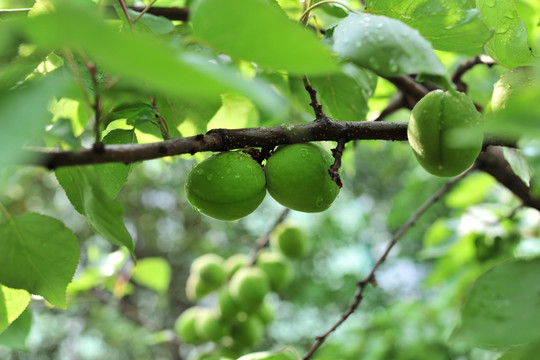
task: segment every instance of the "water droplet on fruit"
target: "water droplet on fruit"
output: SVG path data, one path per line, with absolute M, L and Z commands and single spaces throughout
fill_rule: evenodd
M 323 205 L 324 201 L 324 200 L 320 195 L 318 198 L 317 196 L 316 205 L 317 207 L 321 207 Z
M 376 27 L 380 29 L 381 28 L 383 28 L 384 24 L 382 23 L 378 23 L 377 22 Z

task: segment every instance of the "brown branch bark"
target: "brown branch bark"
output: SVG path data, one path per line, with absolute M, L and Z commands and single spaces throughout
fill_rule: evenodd
M 475 163 L 475 167 L 491 175 L 500 183 L 521 199 L 523 205 L 534 208 L 540 211 L 540 198 L 533 196 L 530 188 L 523 182 L 519 176 L 515 174 L 510 165 L 504 157 L 502 149 L 498 147 L 489 146 L 477 159 Z
M 189 8 L 171 7 L 165 7 L 151 6 L 147 11 L 147 13 L 158 16 L 164 17 L 170 20 L 183 21 L 188 21 L 189 17 Z M 16 9 L 0 9 L 0 18 L 7 18 L 19 16 L 25 16 L 30 10 L 30 8 L 20 8 Z M 106 6 L 106 15 L 109 17 L 117 17 L 113 6 Z M 147 6 L 135 5 L 130 6 L 126 7 L 137 12 L 142 12 Z
M 175 155 L 186 154 L 208 151 L 222 151 L 252 147 L 272 147 L 283 144 L 299 143 L 313 141 L 333 141 L 368 140 L 407 141 L 407 122 L 340 122 L 326 118 L 322 120 L 316 120 L 309 123 L 299 125 L 236 129 L 216 129 L 202 135 L 172 139 L 154 143 L 129 145 L 107 145 L 98 151 L 94 149 L 85 149 L 78 151 L 61 151 L 37 148 L 32 148 L 25 150 L 32 159 L 34 164 L 44 166 L 50 169 L 67 166 L 88 165 L 114 162 L 129 163 Z
M 76 151 L 63 151 L 40 148 L 28 148 L 24 150 L 29 159 L 28 163 L 53 169 L 61 167 L 87 165 L 117 162 L 118 163 L 130 163 L 176 155 L 210 151 L 223 151 L 253 147 L 271 148 L 278 145 L 316 141 L 336 141 L 366 140 L 407 141 L 407 122 L 375 122 L 371 121 L 357 122 L 341 122 L 326 118 L 322 120 L 317 120 L 304 124 L 267 127 L 236 129 L 214 129 L 207 133 L 189 137 L 175 138 L 155 143 L 127 145 L 106 145 L 98 151 L 92 148 L 88 148 Z M 513 145 L 493 138 L 484 141 L 484 146 L 495 145 Z

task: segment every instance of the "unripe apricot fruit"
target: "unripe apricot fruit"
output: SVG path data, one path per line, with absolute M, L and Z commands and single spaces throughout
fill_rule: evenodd
M 196 332 L 195 327 L 196 322 L 201 313 L 205 311 L 202 307 L 195 306 L 187 309 L 178 317 L 175 323 L 174 328 L 176 333 L 182 342 L 189 344 L 195 344 L 199 343 L 203 341 Z
M 473 103 L 465 94 L 458 92 L 444 92 L 440 90 L 435 90 L 423 97 L 413 108 L 408 126 L 408 140 L 415 156 L 422 167 L 431 174 L 442 177 L 451 177 L 461 173 L 470 167 L 481 151 L 483 139 L 482 127 L 483 123 L 481 114 L 477 111 Z
M 329 175 L 328 170 L 334 161 L 330 153 L 318 145 L 311 143 L 302 143 L 283 146 L 278 147 L 276 151 L 267 159 L 265 169 L 268 192 L 277 202 L 291 209 L 304 212 L 320 212 L 329 208 L 339 193 L 339 188 Z
M 274 251 L 261 251 L 257 258 L 256 266 L 265 272 L 270 284 L 271 289 L 277 291 L 283 290 L 285 288 L 290 284 L 292 277 L 292 269 L 287 259 L 281 253 Z
M 229 284 L 231 296 L 241 309 L 247 311 L 253 311 L 261 305 L 270 288 L 269 280 L 266 275 L 261 269 L 254 267 L 245 267 L 238 270 L 232 277 Z
M 212 253 L 208 253 L 198 257 L 191 263 L 190 273 L 194 275 L 198 275 L 204 282 L 214 289 L 216 288 L 224 282 L 226 276 L 224 268 L 224 264 L 225 260 L 221 256 Z
M 302 257 L 307 252 L 308 239 L 304 232 L 298 227 L 290 223 L 284 223 L 277 226 L 270 236 L 270 246 L 280 252 L 288 258 L 297 259 Z
M 247 154 L 239 151 L 231 151 L 214 155 L 194 166 L 186 178 L 185 189 L 187 198 L 190 204 L 206 215 L 222 220 L 235 220 L 243 217 L 254 211 L 260 204 L 264 198 L 266 193 L 264 172 L 259 164 Z

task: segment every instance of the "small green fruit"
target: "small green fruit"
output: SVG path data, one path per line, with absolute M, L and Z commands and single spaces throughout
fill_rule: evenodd
M 234 322 L 237 318 L 238 315 L 242 310 L 236 302 L 232 296 L 227 286 L 225 286 L 219 291 L 218 304 L 221 318 L 228 322 Z
M 229 278 L 233 276 L 236 271 L 242 267 L 247 266 L 249 263 L 249 256 L 245 254 L 241 253 L 238 253 L 233 255 L 226 259 L 225 263 L 224 264 L 224 268 L 226 275 Z
M 320 212 L 329 208 L 339 193 L 339 188 L 329 175 L 328 171 L 334 160 L 328 151 L 313 143 L 280 146 L 267 160 L 265 169 L 268 192 L 277 202 L 291 209 L 304 212 Z
M 214 289 L 218 287 L 224 283 L 226 276 L 224 268 L 224 264 L 225 260 L 220 256 L 216 254 L 208 253 L 210 254 L 205 254 L 197 258 L 193 261 L 190 269 L 190 273 L 199 276 L 202 281 L 209 285 Z
M 270 245 L 277 250 L 289 258 L 296 259 L 301 258 L 307 252 L 308 242 L 307 236 L 305 234 L 300 228 L 290 223 L 283 223 L 276 227 L 270 236 Z
M 270 352 L 266 351 L 247 354 L 237 359 L 238 360 L 296 360 L 298 359 L 292 351 L 282 351 L 276 352 Z
M 208 308 L 205 308 L 204 311 L 200 311 L 195 320 L 195 331 L 199 338 L 208 341 L 217 342 L 226 335 L 228 331 L 228 327 L 222 322 L 218 312 Z
M 534 67 L 516 67 L 502 74 L 499 80 L 495 83 L 492 97 L 491 106 L 493 111 L 499 111 L 505 109 L 509 100 L 527 88 L 540 81 L 540 77 Z
M 195 324 L 200 313 L 205 311 L 204 308 L 195 306 L 187 309 L 183 312 L 180 315 L 175 322 L 174 328 L 177 335 L 182 342 L 189 344 L 197 344 L 203 342 L 203 341 L 197 333 L 195 329 Z
M 292 269 L 287 259 L 280 253 L 272 251 L 263 251 L 258 254 L 256 265 L 259 268 L 264 271 L 270 283 L 271 290 L 278 291 L 285 289 L 290 284 L 292 277 Z
M 240 269 L 234 274 L 229 283 L 231 296 L 241 309 L 248 311 L 252 311 L 259 307 L 263 301 L 270 288 L 268 280 L 265 273 L 261 269 L 254 267 L 245 267 Z
M 191 301 L 196 301 L 204 297 L 214 291 L 215 287 L 205 282 L 196 274 L 190 274 L 186 282 L 186 294 L 187 298 Z
M 261 320 L 264 325 L 267 325 L 271 323 L 274 319 L 274 309 L 271 304 L 267 301 L 264 301 L 254 314 L 256 316 Z
M 435 176 L 448 177 L 458 175 L 470 167 L 481 151 L 483 139 L 483 133 L 482 129 L 483 123 L 481 114 L 477 111 L 473 103 L 465 94 L 458 92 L 444 92 L 440 90 L 435 90 L 423 97 L 413 108 L 408 126 L 408 137 L 410 145 L 420 165 L 427 171 Z
M 247 154 L 239 151 L 231 151 L 214 155 L 198 164 L 191 170 L 186 179 L 185 189 L 187 198 L 192 205 L 206 215 L 222 220 L 235 220 L 243 217 L 254 211 L 260 204 L 264 198 L 266 193 L 264 172 L 259 164 Z
M 237 347 L 249 347 L 255 344 L 261 340 L 263 336 L 264 330 L 264 326 L 262 322 L 258 317 L 250 316 L 243 321 L 236 324 L 231 330 L 231 336 L 234 342 Z

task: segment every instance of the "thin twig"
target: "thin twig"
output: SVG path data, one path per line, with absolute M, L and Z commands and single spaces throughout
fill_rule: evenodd
M 436 193 L 414 212 L 406 223 L 397 231 L 388 244 L 385 250 L 373 267 L 368 275 L 362 280 L 358 282 L 358 288 L 354 296 L 354 300 L 349 306 L 346 312 L 342 314 L 341 318 L 323 334 L 317 337 L 315 342 L 303 358 L 303 360 L 309 360 L 314 353 L 324 342 L 328 336 L 340 326 L 359 306 L 363 298 L 363 293 L 368 284 L 372 284 L 376 287 L 375 273 L 378 269 L 385 261 L 390 252 L 407 230 L 413 226 L 422 214 L 452 188 L 456 183 L 469 174 L 471 170 L 469 170 L 452 179 L 448 182 Z
M 309 94 L 311 101 L 309 105 L 313 108 L 316 118 L 317 119 L 323 119 L 327 117 L 322 109 L 322 105 L 318 102 L 317 96 L 317 92 L 312 86 L 308 79 L 304 76 L 303 79 L 304 86 L 306 90 Z
M 398 110 L 404 108 L 408 108 L 408 103 L 405 96 L 402 91 L 398 91 L 385 108 L 381 112 L 373 121 L 381 121 Z
M 133 21 L 130 16 L 126 5 L 124 0 L 119 0 L 119 2 L 121 6 L 123 12 L 127 20 L 130 27 L 131 29 L 133 26 Z
M 276 220 L 268 230 L 264 233 L 256 240 L 255 245 L 250 254 L 249 263 L 252 267 L 256 263 L 258 254 L 263 248 L 267 246 L 271 233 L 275 230 L 278 225 L 282 223 L 290 212 L 290 208 L 285 208 L 280 214 Z
M 144 14 L 148 12 L 155 2 L 157 2 L 157 0 L 153 0 L 150 4 L 146 5 L 144 9 L 142 9 L 142 10 L 138 16 L 133 20 L 133 23 L 136 23 Z
M 468 85 L 462 80 L 462 76 L 468 71 L 478 64 L 484 64 L 490 67 L 494 66 L 496 63 L 492 58 L 486 55 L 479 55 L 481 56 L 476 56 L 467 60 L 460 64 L 454 73 L 451 80 L 456 86 L 457 90 L 462 92 L 467 93 L 468 89 Z
M 86 60 L 86 66 L 88 70 L 91 77 L 92 83 L 94 90 L 94 99 L 92 105 L 94 112 L 94 134 L 95 138 L 93 146 L 93 150 L 103 150 L 103 145 L 101 137 L 101 127 L 102 107 L 99 88 L 99 83 L 97 77 L 97 71 L 96 66 L 93 62 Z
M 332 149 L 332 154 L 335 160 L 328 170 L 328 172 L 332 179 L 337 185 L 340 188 L 344 187 L 339 173 L 339 169 L 341 168 L 341 163 L 343 152 L 345 147 L 346 141 L 339 139 L 338 143 L 336 148 Z

